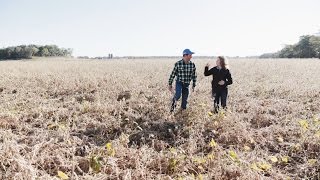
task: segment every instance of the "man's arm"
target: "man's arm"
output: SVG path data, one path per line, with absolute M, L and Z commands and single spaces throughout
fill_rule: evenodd
M 172 86 L 173 81 L 175 77 L 177 74 L 177 64 L 175 64 L 174 68 L 170 76 L 169 81 L 169 86 Z
M 193 85 L 193 89 L 196 85 L 197 77 L 196 68 L 194 64 L 194 69 L 192 77 Z

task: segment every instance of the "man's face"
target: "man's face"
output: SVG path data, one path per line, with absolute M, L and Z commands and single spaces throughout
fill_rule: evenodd
M 190 61 L 192 58 L 192 54 L 187 55 L 185 56 L 186 58 L 186 60 Z

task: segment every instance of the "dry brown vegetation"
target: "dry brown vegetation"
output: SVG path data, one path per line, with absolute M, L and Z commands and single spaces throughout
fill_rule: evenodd
M 167 89 L 167 79 L 176 59 L 158 60 L 76 61 L 71 60 L 15 61 L 0 62 L 0 179 L 59 179 L 58 170 L 62 172 L 71 179 L 304 179 L 319 179 L 320 173 L 320 60 L 269 60 L 237 59 L 229 61 L 234 82 L 229 91 L 228 111 L 212 115 L 208 112 L 213 109 L 210 97 L 210 85 L 211 77 L 203 77 L 203 68 L 207 61 L 194 58 L 198 72 L 198 85 L 195 92 L 189 96 L 189 109 L 184 113 L 169 114 L 169 102 L 172 96 Z

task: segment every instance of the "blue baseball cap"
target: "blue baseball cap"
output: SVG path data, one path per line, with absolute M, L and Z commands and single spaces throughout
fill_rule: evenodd
M 183 51 L 183 55 L 188 55 L 193 54 L 195 53 L 190 50 L 191 49 L 186 49 Z

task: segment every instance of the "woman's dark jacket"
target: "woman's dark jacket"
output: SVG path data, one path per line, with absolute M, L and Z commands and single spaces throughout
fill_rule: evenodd
M 227 86 L 233 84 L 232 79 L 230 71 L 227 69 L 220 68 L 222 69 L 220 69 L 216 67 L 214 67 L 209 70 L 209 68 L 207 67 L 205 67 L 204 75 L 207 76 L 213 75 L 211 76 L 213 77 L 212 84 L 212 91 L 214 92 L 218 92 L 227 88 Z M 217 83 L 221 80 L 225 81 L 225 83 L 224 85 L 220 85 Z

